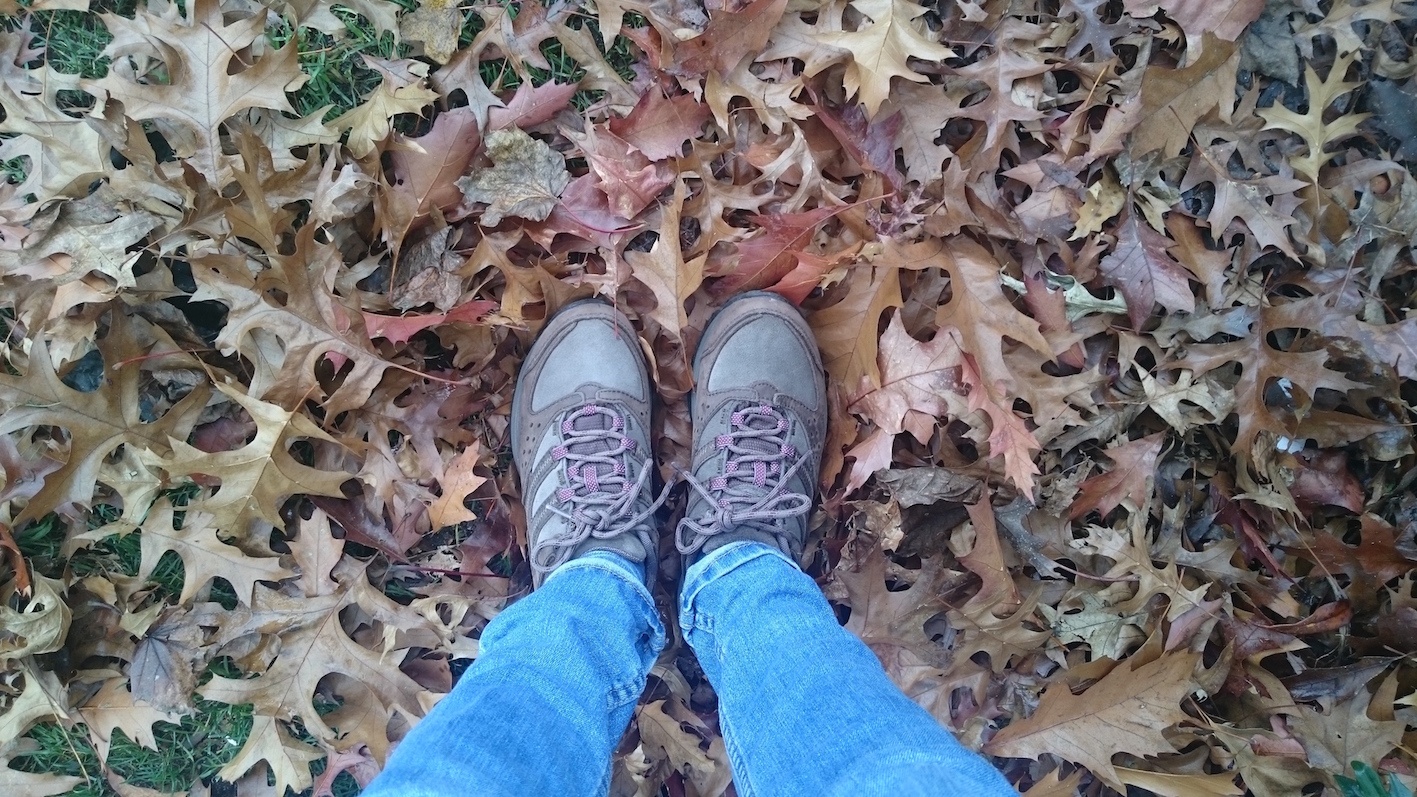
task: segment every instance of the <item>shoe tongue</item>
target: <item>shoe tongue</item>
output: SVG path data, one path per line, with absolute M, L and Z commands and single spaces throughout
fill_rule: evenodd
M 771 439 L 763 437 L 740 437 L 735 442 L 736 446 L 757 455 L 773 455 L 780 452 L 780 444 Z M 736 426 L 741 429 L 750 429 L 758 431 L 776 431 L 778 423 L 778 418 L 772 415 L 762 414 L 754 412 L 742 412 L 743 423 Z M 744 406 L 756 408 L 761 405 L 751 404 Z
M 570 453 L 578 455 L 590 455 L 603 453 L 615 449 L 619 444 L 610 435 L 606 434 L 573 441 L 567 444 L 567 449 Z M 571 418 L 571 428 L 578 432 L 606 432 L 612 429 L 613 421 L 607 413 L 591 413 Z M 598 475 L 604 475 L 610 472 L 610 466 L 598 465 L 597 470 Z

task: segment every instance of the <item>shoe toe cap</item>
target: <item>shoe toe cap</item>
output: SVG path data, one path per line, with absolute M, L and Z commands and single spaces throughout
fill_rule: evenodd
M 615 391 L 641 401 L 648 399 L 645 369 L 633 331 L 616 323 L 614 311 L 607 307 L 600 313 L 593 308 L 565 321 L 565 326 L 558 333 L 539 370 L 531 398 L 532 410 L 537 411 L 551 405 L 573 393 L 583 392 L 588 400 L 603 390 Z
M 779 300 L 761 300 L 744 300 L 738 319 L 733 320 L 714 357 L 707 374 L 706 387 L 711 392 L 746 387 L 756 384 L 770 384 L 777 393 L 789 396 L 810 408 L 817 408 L 823 402 L 823 377 L 815 340 L 795 309 Z

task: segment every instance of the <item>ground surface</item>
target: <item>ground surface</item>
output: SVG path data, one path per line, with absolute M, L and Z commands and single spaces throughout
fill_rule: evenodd
M 476 655 L 476 636 L 507 599 L 529 589 L 522 513 L 507 450 L 507 412 L 516 368 L 545 314 L 581 295 L 609 296 L 635 320 L 658 377 L 656 453 L 663 476 L 686 462 L 688 361 L 711 310 L 737 291 L 770 288 L 801 304 L 818 333 L 832 381 L 833 419 L 807 568 L 900 686 L 1029 794 L 1399 794 L 1414 782 L 1417 519 L 1412 438 L 1417 350 L 1412 242 L 1417 223 L 1414 7 L 1386 0 L 909 2 L 905 0 L 539 3 L 232 0 L 0 0 L 0 164 L 0 411 L 0 792 L 19 795 L 353 793 Z M 720 795 L 731 789 L 712 692 L 680 643 L 658 665 L 615 765 L 615 794 Z M 678 565 L 666 545 L 661 593 L 668 596 Z

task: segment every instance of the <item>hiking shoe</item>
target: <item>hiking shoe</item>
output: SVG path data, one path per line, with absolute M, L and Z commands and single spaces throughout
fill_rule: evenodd
M 628 318 L 607 303 L 592 299 L 568 304 L 547 323 L 525 359 L 516 384 L 511 415 L 514 460 L 520 474 L 528 523 L 528 549 L 536 587 L 558 566 L 591 550 L 610 550 L 645 566 L 648 584 L 654 584 L 658 537 L 653 516 L 668 493 L 652 496 L 652 450 L 650 445 L 651 389 L 645 359 Z
M 685 515 L 675 531 L 678 551 L 695 559 L 733 541 L 756 540 L 778 548 L 797 562 L 801 555 L 813 502 L 828 413 L 822 364 L 813 333 L 795 306 L 775 294 L 755 291 L 733 299 L 715 314 L 702 336 L 694 364 L 695 388 L 690 405 L 694 431 L 692 471 L 683 478 L 691 486 Z

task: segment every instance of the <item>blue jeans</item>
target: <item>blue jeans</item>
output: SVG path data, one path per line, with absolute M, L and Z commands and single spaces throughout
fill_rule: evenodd
M 742 542 L 718 548 L 688 570 L 680 596 L 680 625 L 718 697 L 721 727 L 738 794 L 744 797 L 791 795 L 858 797 L 1016 794 L 991 764 L 964 748 L 927 713 L 894 687 L 871 650 L 841 627 L 815 583 L 779 552 L 760 543 Z M 486 627 L 478 658 L 454 689 L 399 744 L 381 775 L 363 792 L 366 797 L 418 797 L 436 795 L 604 795 L 610 783 L 612 754 L 627 726 L 666 635 L 637 566 L 609 552 L 597 552 L 562 565 L 537 592 L 507 608 Z

